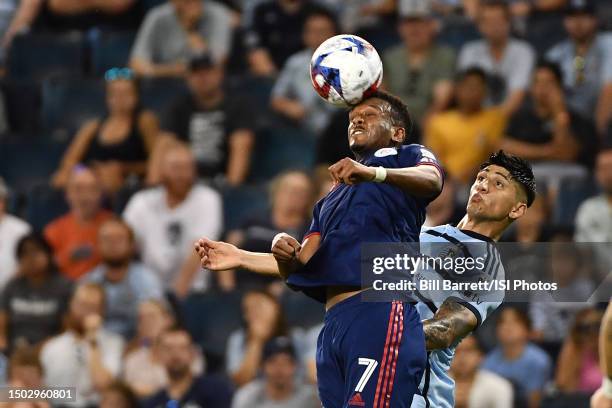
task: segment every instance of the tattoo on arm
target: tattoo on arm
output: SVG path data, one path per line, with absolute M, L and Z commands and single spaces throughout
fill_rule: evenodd
M 456 343 L 473 331 L 477 325 L 477 319 L 473 312 L 460 304 L 453 300 L 446 300 L 437 311 L 433 318 L 424 321 L 423 326 L 426 342 L 426 350 L 432 350 L 447 348 Z

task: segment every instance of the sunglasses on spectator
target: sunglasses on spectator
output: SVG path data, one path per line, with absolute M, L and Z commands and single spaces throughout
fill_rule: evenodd
M 134 72 L 129 68 L 112 68 L 105 72 L 104 78 L 108 82 L 118 80 L 134 80 Z

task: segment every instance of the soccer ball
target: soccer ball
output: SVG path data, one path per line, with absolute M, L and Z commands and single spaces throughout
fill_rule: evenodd
M 354 105 L 377 90 L 382 82 L 383 72 L 383 66 L 380 58 L 374 47 L 364 39 L 354 35 L 344 34 L 329 38 L 320 45 L 313 54 L 310 65 L 310 74 L 312 83 L 317 93 L 325 100 L 334 105 L 346 107 Z

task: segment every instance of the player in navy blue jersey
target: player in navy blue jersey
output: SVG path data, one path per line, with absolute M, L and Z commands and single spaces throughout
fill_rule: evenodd
M 278 234 L 273 241 L 271 254 L 245 252 L 228 244 L 202 239 L 195 245 L 204 267 L 214 270 L 240 268 L 284 277 L 288 285 L 326 304 L 325 325 L 319 336 L 316 359 L 319 394 L 324 408 L 359 407 L 409 407 L 423 375 L 426 363 L 425 339 L 419 316 L 413 304 L 401 302 L 364 303 L 358 295 L 361 291 L 360 244 L 370 242 L 417 242 L 424 219 L 426 205 L 440 193 L 443 183 L 442 171 L 433 154 L 419 144 L 403 145 L 411 126 L 411 119 L 405 106 L 397 97 L 379 91 L 351 109 L 349 113 L 348 143 L 358 160 L 346 158 L 329 167 L 336 186 L 314 207 L 311 227 L 301 243 L 287 234 Z

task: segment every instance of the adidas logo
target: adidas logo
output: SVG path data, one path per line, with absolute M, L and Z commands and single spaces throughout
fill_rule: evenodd
M 355 393 L 348 402 L 348 405 L 351 406 L 358 406 L 363 407 L 365 406 L 365 402 L 364 402 L 360 393 Z

